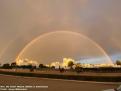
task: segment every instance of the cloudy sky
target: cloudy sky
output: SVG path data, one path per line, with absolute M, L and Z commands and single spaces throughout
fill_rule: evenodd
M 107 53 L 113 59 L 111 60 L 121 59 L 121 0 L 0 0 L 0 61 L 3 62 L 8 62 L 14 60 L 20 52 L 30 41 L 39 36 L 43 34 L 48 32 L 65 30 L 70 31 L 77 32 L 86 36 L 100 45 Z

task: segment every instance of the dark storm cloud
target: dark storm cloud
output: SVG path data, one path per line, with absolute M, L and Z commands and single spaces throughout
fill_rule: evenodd
M 79 32 L 87 36 L 95 41 L 106 50 L 107 53 L 111 54 L 120 53 L 121 49 L 121 41 L 120 43 L 121 35 L 121 0 L 0 0 L 0 44 L 1 60 L 9 60 L 10 58 L 14 59 L 21 49 L 34 38 L 38 36 L 43 33 L 52 31 L 57 30 L 66 30 Z M 20 38 L 20 43 L 19 41 Z

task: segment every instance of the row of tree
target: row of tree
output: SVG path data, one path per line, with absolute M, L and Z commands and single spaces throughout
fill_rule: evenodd
M 47 68 L 50 69 L 48 68 L 55 69 L 55 66 L 51 66 L 51 67 L 46 66 L 43 64 L 39 64 L 39 66 L 37 67 L 30 64 L 28 65 L 17 65 L 16 62 L 14 62 L 10 64 L 8 63 L 3 64 L 0 68 L 6 69 L 19 68 L 27 69 L 36 68 L 34 69 L 38 68 L 43 69 L 43 68 Z
M 11 64 L 7 63 L 2 65 L 1 68 L 9 69 L 14 68 L 25 68 L 23 69 L 28 68 L 28 69 L 35 68 L 41 68 L 39 69 L 47 68 L 51 69 L 49 68 L 54 69 L 55 69 L 55 66 L 51 66 L 51 67 L 46 66 L 43 64 L 39 64 L 39 66 L 38 67 L 34 66 L 30 65 L 32 64 L 28 65 L 23 65 L 19 66 L 15 63 L 17 62 L 12 62 Z M 68 67 L 70 67 L 70 69 L 73 69 L 73 66 L 76 65 L 74 62 L 70 61 L 68 63 Z M 119 60 L 117 60 L 116 63 L 117 65 L 121 65 L 121 61 Z M 77 67 L 78 69 L 78 66 Z

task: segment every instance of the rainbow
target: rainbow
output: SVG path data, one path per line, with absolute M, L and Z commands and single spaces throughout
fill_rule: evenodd
M 62 30 L 60 31 L 56 31 L 45 33 L 37 37 L 27 44 L 21 51 L 16 58 L 16 63 L 27 48 L 28 48 L 38 40 L 43 37 L 45 37 L 51 34 L 58 33 L 58 32 L 61 33 L 70 33 L 75 34 L 81 37 L 86 39 L 92 43 L 104 54 L 107 59 L 108 63 L 112 64 L 113 63 L 111 59 L 101 46 L 97 43 L 91 39 L 86 36 L 82 34 L 77 32 L 67 31 Z

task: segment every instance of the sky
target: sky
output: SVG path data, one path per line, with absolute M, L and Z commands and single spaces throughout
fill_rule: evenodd
M 36 61 L 39 63 L 46 64 L 51 64 L 53 62 L 62 62 L 63 60 L 63 58 L 67 58 L 72 59 L 79 62 L 83 62 L 82 61 L 86 63 L 97 63 L 95 64 L 104 63 L 112 63 L 111 60 L 103 49 L 96 43 L 92 40 L 91 40 L 87 37 L 82 35 L 79 33 L 72 32 L 68 31 L 56 31 L 52 32 L 41 35 L 33 40 L 27 45 L 24 48 L 20 53 L 17 59 L 19 62 L 19 59 L 23 60 L 27 58 L 27 60 L 31 60 Z M 91 59 L 93 60 L 88 60 Z
M 32 40 L 41 35 L 49 32 L 65 30 L 66 31 L 70 31 L 77 32 L 89 38 L 94 41 L 101 46 L 112 59 L 114 61 L 118 59 L 121 59 L 121 41 L 120 43 L 121 37 L 121 0 L 0 0 L 0 61 L 3 62 L 9 62 L 15 60 L 15 59 L 25 46 L 32 41 Z

